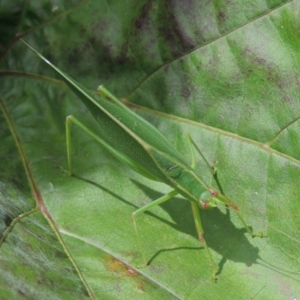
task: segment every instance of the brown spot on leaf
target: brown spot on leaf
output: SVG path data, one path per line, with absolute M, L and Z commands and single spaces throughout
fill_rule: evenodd
M 218 15 L 218 19 L 222 21 L 224 21 L 226 19 L 226 15 L 224 11 L 220 11 Z
M 135 20 L 134 24 L 136 28 L 136 29 L 141 30 L 149 27 L 150 21 L 149 23 L 149 18 L 148 16 L 150 11 L 151 11 L 152 6 L 151 2 L 153 1 L 148 1 L 142 8 L 140 12 L 140 13 L 139 17 Z
M 117 259 L 111 256 L 107 256 L 103 256 L 107 263 L 106 266 L 109 271 L 117 273 L 125 277 L 139 276 L 138 275 L 140 274 L 138 272 L 128 265 Z
M 135 270 L 127 266 L 126 265 L 126 270 L 129 276 L 137 276 L 138 274 L 139 273 Z

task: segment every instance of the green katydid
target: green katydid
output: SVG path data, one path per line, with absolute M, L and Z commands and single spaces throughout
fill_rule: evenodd
M 247 225 L 238 209 L 237 205 L 224 195 L 209 187 L 195 172 L 195 165 L 194 152 L 192 151 L 193 161 L 190 165 L 185 157 L 171 144 L 159 130 L 138 115 L 126 106 L 107 90 L 102 85 L 99 89 L 100 97 L 95 95 L 67 75 L 61 71 L 34 49 L 24 42 L 33 51 L 42 59 L 46 62 L 62 77 L 64 81 L 82 101 L 87 107 L 91 113 L 99 123 L 99 129 L 97 134 L 91 131 L 73 116 L 68 116 L 66 120 L 67 151 L 69 174 L 72 175 L 70 126 L 73 122 L 93 137 L 112 154 L 123 163 L 142 175 L 150 179 L 162 182 L 168 185 L 172 188 L 171 192 L 132 213 L 132 216 L 139 243 L 140 240 L 136 224 L 135 217 L 148 210 L 174 197 L 175 195 L 180 194 L 190 201 L 194 220 L 199 240 L 205 249 L 213 267 L 213 278 L 215 280 L 218 270 L 203 236 L 203 230 L 200 217 L 199 208 L 205 209 L 215 207 L 218 200 L 233 208 L 236 213 L 250 235 L 255 236 L 252 231 Z M 194 146 L 198 153 L 202 156 L 201 151 L 190 137 L 188 137 L 190 148 Z

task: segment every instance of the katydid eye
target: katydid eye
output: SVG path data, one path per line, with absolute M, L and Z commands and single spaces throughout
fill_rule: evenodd
M 218 191 L 214 190 L 210 189 L 212 190 L 209 190 L 209 191 L 213 197 L 217 197 L 218 195 Z

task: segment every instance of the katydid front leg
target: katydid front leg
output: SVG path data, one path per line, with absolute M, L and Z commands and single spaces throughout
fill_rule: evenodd
M 253 237 L 266 237 L 262 232 L 253 233 L 252 229 L 248 226 L 241 213 L 236 203 L 235 203 L 223 194 L 219 194 L 217 191 L 211 190 L 203 193 L 200 197 L 200 204 L 203 209 L 209 209 L 217 206 L 216 203 L 216 199 L 217 199 L 233 209 L 244 226 L 247 232 Z M 191 137 L 190 135 L 187 135 L 188 142 L 189 142 L 192 155 L 192 167 L 195 168 L 195 157 L 192 145 L 195 148 L 206 164 L 218 185 L 219 185 L 218 179 L 217 179 L 216 175 L 217 169 L 215 163 L 213 167 L 210 165 L 200 149 Z
M 210 165 L 206 158 L 203 154 L 199 147 L 197 145 L 194 141 L 189 134 L 187 134 L 187 138 L 190 150 L 192 157 L 192 163 L 191 165 L 194 170 L 196 167 L 196 162 L 195 155 L 193 147 L 195 148 L 207 166 L 210 171 L 212 175 L 215 175 L 217 171 L 217 167 L 216 166 L 217 162 L 215 162 L 213 166 Z

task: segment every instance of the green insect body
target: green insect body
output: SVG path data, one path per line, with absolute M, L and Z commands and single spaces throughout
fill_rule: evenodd
M 179 193 L 191 202 L 192 209 L 195 225 L 199 239 L 205 249 L 213 267 L 213 279 L 215 279 L 218 269 L 212 257 L 209 249 L 203 237 L 203 231 L 199 211 L 199 207 L 203 209 L 209 209 L 217 206 L 218 202 L 222 202 L 232 207 L 235 211 L 249 233 L 254 236 L 251 230 L 247 225 L 238 210 L 237 206 L 229 199 L 225 196 L 210 188 L 195 172 L 193 164 L 190 165 L 186 159 L 165 137 L 161 132 L 148 122 L 127 107 L 103 87 L 99 87 L 99 93 L 101 97 L 95 95 L 57 68 L 35 50 L 23 42 L 30 48 L 41 58 L 46 62 L 62 77 L 64 81 L 83 102 L 87 107 L 99 124 L 97 133 L 92 132 L 81 123 L 73 116 L 67 117 L 66 125 L 68 162 L 70 175 L 72 174 L 70 129 L 71 123 L 76 124 L 97 140 L 101 144 L 120 161 L 140 174 L 150 179 L 165 183 L 173 188 L 171 192 L 147 205 L 137 210 L 132 214 L 135 228 L 139 242 L 141 245 L 135 219 L 136 216 L 170 199 Z M 191 139 L 190 141 L 203 158 L 203 156 L 199 149 Z

